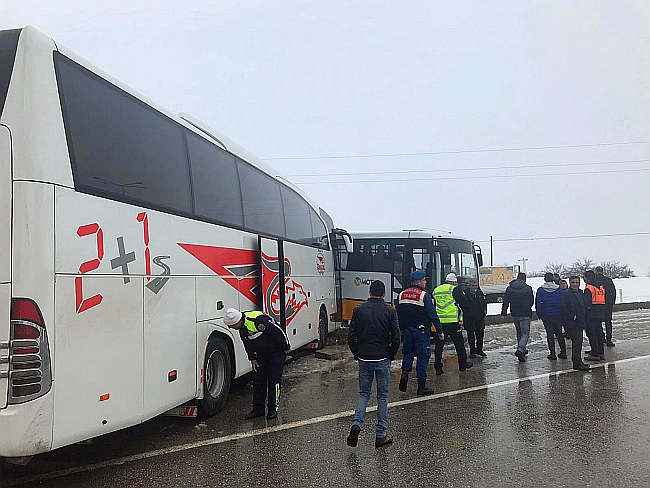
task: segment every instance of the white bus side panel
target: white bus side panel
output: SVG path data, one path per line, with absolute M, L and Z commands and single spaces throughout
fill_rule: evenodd
M 53 449 L 84 439 L 90 438 L 141 422 L 143 417 L 143 332 L 142 321 L 143 313 L 142 300 L 143 278 L 132 278 L 129 286 L 124 286 L 121 277 L 83 276 L 83 290 L 100 290 L 108 303 L 78 313 L 75 309 L 75 277 L 58 275 L 56 280 L 57 334 L 55 362 L 56 380 L 54 384 L 55 393 L 54 434 Z
M 11 197 L 12 193 L 11 168 L 11 155 L 10 134 L 6 127 L 0 125 L 0 343 L 7 343 L 9 339 L 9 328 L 11 289 Z M 8 379 L 0 376 L 0 410 L 7 405 Z M 8 365 L 0 363 L 0 372 L 8 372 Z M 8 349 L 0 348 L 0 356 L 8 356 Z M 2 433 L 0 430 L 0 438 Z
M 9 130 L 5 126 L 0 126 L 0 283 L 9 283 L 11 280 L 11 206 L 12 192 L 11 163 L 11 142 Z M 0 328 L 0 340 L 3 340 L 3 331 L 5 328 L 4 323 Z
M 145 301 L 144 349 L 144 414 L 146 418 L 162 413 L 195 397 L 196 393 L 197 364 L 195 307 L 194 303 L 195 289 L 195 279 L 188 277 L 175 277 L 170 279 L 158 293 L 153 293 L 147 288 L 144 293 Z
M 15 64 L 1 121 L 11 128 L 14 144 L 14 180 L 24 179 L 53 182 L 71 187 L 73 184 L 70 164 L 61 164 L 68 161 L 68 153 L 53 62 L 54 41 L 32 27 L 27 27 L 22 30 L 17 50 Z
M 13 212 L 12 219 L 13 231 L 11 296 L 31 298 L 37 303 L 42 313 L 48 334 L 51 355 L 54 351 L 55 330 L 54 307 L 54 232 L 53 228 L 54 212 L 54 186 L 45 184 L 30 182 L 13 182 Z M 50 392 L 44 396 L 26 403 L 8 407 L 0 412 L 0 434 L 2 438 L 0 445 L 0 456 L 24 456 L 47 451 L 51 448 L 52 432 L 53 393 Z

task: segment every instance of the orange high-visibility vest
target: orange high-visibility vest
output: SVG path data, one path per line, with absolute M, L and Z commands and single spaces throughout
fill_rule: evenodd
M 605 305 L 605 290 L 602 285 L 597 288 L 594 285 L 588 284 L 584 287 L 590 290 L 592 303 L 594 305 Z

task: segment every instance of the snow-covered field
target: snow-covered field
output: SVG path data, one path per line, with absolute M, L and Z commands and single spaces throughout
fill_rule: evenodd
M 613 280 L 617 290 L 617 298 L 616 303 L 626 303 L 633 302 L 650 301 L 650 278 L 646 277 L 634 277 L 636 278 L 618 279 Z M 545 281 L 541 278 L 531 278 L 527 279 L 527 283 L 532 287 L 535 293 L 537 289 Z M 501 304 L 488 304 L 488 315 L 498 315 L 501 311 Z M 584 289 L 584 282 L 582 282 L 580 287 Z

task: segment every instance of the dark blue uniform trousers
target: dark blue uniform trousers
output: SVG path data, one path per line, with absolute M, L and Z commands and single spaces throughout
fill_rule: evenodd
M 402 370 L 409 371 L 412 369 L 414 357 L 417 357 L 416 373 L 418 379 L 426 379 L 428 366 L 431 355 L 431 347 L 429 330 L 426 327 L 423 331 L 415 327 L 410 327 L 403 330 L 403 355 Z

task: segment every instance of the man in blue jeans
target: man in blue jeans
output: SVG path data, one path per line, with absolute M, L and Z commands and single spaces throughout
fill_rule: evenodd
M 517 348 L 515 355 L 520 362 L 525 362 L 528 353 L 527 344 L 530 334 L 530 325 L 532 314 L 532 306 L 534 302 L 533 291 L 531 287 L 526 284 L 526 274 L 520 272 L 515 280 L 511 281 L 505 292 L 503 301 L 501 314 L 504 319 L 507 315 L 508 307 L 510 307 L 510 312 L 516 329 L 517 339 Z
M 397 315 L 394 309 L 384 302 L 385 286 L 381 280 L 374 280 L 370 286 L 370 296 L 368 300 L 354 309 L 349 326 L 348 343 L 353 356 L 359 363 L 359 397 L 347 442 L 349 447 L 356 447 L 371 393 L 373 378 L 377 380 L 377 420 L 375 446 L 380 447 L 392 443 L 392 437 L 387 435 L 388 417 L 388 397 L 390 373 L 390 363 L 399 349 L 400 341 L 400 333 Z

